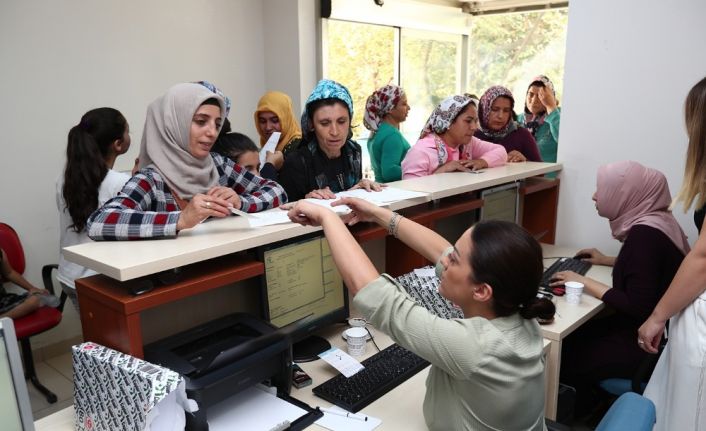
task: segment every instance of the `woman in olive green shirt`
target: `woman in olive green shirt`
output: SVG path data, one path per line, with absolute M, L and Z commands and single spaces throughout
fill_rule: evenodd
M 290 219 L 301 224 L 322 226 L 329 242 L 334 260 L 348 288 L 355 297 L 354 304 L 364 317 L 398 343 L 431 363 L 423 409 L 427 426 L 433 430 L 544 430 L 544 368 L 542 335 L 535 317 L 553 316 L 554 306 L 550 301 L 536 297 L 543 270 L 541 246 L 525 230 L 513 223 L 498 221 L 482 221 L 466 231 L 453 246 L 438 234 L 397 214 L 359 199 L 345 198 L 332 205 L 347 205 L 353 210 L 345 219 L 350 225 L 360 221 L 371 221 L 387 227 L 389 232 L 431 261 L 437 261 L 437 274 L 440 278 L 439 293 L 463 309 L 465 318 L 448 320 L 436 316 L 414 302 L 394 279 L 378 273 L 338 215 L 326 208 L 303 201 L 297 202 L 289 212 Z

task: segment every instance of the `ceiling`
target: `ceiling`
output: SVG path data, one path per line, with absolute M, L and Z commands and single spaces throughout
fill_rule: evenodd
M 461 8 L 463 12 L 473 15 L 500 13 L 524 12 L 538 10 L 568 7 L 569 0 L 562 1 L 554 0 L 422 0 L 423 2 L 455 7 Z

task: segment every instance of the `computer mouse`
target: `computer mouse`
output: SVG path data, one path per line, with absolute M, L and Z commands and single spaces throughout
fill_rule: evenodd
M 573 259 L 578 259 L 578 260 L 591 258 L 591 255 L 588 253 L 579 253 L 574 256 Z
M 556 296 L 563 296 L 565 293 L 565 288 L 563 287 L 553 287 L 552 289 L 552 293 Z

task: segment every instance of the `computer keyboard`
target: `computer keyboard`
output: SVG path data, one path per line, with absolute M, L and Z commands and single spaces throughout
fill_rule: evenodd
M 568 257 L 563 257 L 558 259 L 548 268 L 544 271 L 540 285 L 541 287 L 550 288 L 550 283 L 555 273 L 562 271 L 572 271 L 581 275 L 585 275 L 591 267 L 591 263 L 584 260 L 570 258 Z
M 428 362 L 398 345 L 393 344 L 363 361 L 365 368 L 349 378 L 340 374 L 330 379 L 312 390 L 315 395 L 351 412 L 357 412 L 379 398 L 429 365 Z
M 397 277 L 397 281 L 402 285 L 416 302 L 434 314 L 445 319 L 460 318 L 465 318 L 461 309 L 453 305 L 453 303 L 441 295 L 438 290 L 440 281 L 438 277 L 434 276 L 421 276 L 414 271 Z M 426 267 L 425 269 L 434 267 Z

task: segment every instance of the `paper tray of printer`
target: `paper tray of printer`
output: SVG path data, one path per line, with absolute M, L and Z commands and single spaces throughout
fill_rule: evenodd
M 240 429 L 255 430 L 290 430 L 294 431 L 303 430 L 323 416 L 322 412 L 286 394 L 275 394 L 262 386 L 258 385 L 247 389 L 209 408 L 209 431 L 219 431 Z

